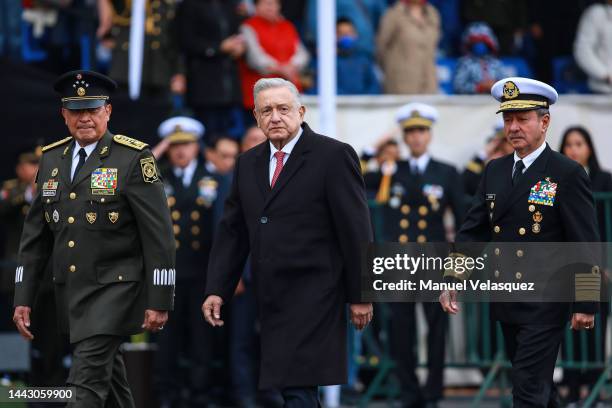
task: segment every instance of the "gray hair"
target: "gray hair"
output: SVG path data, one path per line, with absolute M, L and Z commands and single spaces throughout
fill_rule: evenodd
M 550 112 L 548 108 L 540 108 L 536 109 L 537 118 L 542 118 L 543 116 L 548 115 L 550 116 Z
M 269 89 L 283 87 L 287 88 L 291 92 L 298 107 L 302 105 L 300 94 L 297 88 L 293 83 L 282 78 L 263 78 L 258 80 L 255 84 L 253 89 L 254 101 L 256 101 L 258 94 L 262 91 Z

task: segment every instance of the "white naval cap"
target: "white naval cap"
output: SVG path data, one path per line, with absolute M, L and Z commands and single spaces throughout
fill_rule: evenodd
M 558 98 L 558 92 L 551 86 L 542 82 L 528 78 L 518 77 L 509 77 L 498 81 L 491 87 L 491 94 L 497 101 L 501 102 L 500 107 L 497 113 L 507 111 L 522 111 L 548 107 L 556 102 Z
M 438 111 L 432 106 L 421 103 L 410 103 L 403 106 L 398 110 L 396 117 L 397 121 L 404 130 L 416 127 L 424 127 L 429 128 L 438 120 Z
M 171 144 L 195 142 L 199 140 L 205 133 L 205 127 L 199 120 L 184 116 L 175 116 L 163 121 L 160 125 L 158 129 L 159 136 L 162 138 L 168 138 Z

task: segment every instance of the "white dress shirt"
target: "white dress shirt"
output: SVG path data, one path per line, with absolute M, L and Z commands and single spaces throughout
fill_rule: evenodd
M 291 153 L 297 142 L 301 136 L 303 130 L 301 126 L 296 136 L 280 150 L 285 153 L 283 160 L 283 165 L 285 165 Z M 270 141 L 270 153 L 269 176 L 269 184 L 271 185 L 274 172 L 276 165 L 276 158 L 274 155 L 278 150 Z
M 545 149 L 548 143 L 544 142 L 541 146 L 528 155 L 521 159 L 515 151 L 514 154 L 514 163 L 512 175 L 514 175 L 514 171 L 516 164 L 519 160 L 522 160 L 524 166 L 523 172 L 522 170 L 523 175 L 528 168 L 539 156 Z
M 79 160 L 79 152 L 81 148 L 79 144 L 75 142 L 75 146 L 74 146 L 72 154 L 71 173 L 71 180 L 73 180 L 75 175 L 75 171 Z M 86 160 L 87 160 L 96 147 L 99 141 L 97 141 L 84 147 L 86 155 Z
M 424 173 L 431 158 L 429 154 L 428 153 L 424 153 L 424 154 L 417 158 L 411 156 L 409 160 L 411 172 L 415 167 L 416 166 L 420 175 L 424 174 Z
M 173 170 L 175 175 L 178 179 L 181 179 L 182 183 L 185 188 L 189 187 L 192 181 L 195 171 L 197 167 L 197 159 L 193 159 L 185 168 L 176 167 L 175 166 Z

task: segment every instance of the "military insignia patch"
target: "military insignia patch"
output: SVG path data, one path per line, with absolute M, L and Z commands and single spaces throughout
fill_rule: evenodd
M 88 212 L 86 213 L 86 217 L 87 221 L 91 224 L 94 224 L 97 218 L 97 214 L 94 212 Z
M 389 201 L 389 205 L 390 207 L 395 209 L 399 208 L 399 207 L 401 203 L 401 199 L 397 196 L 393 196 Z
M 556 194 L 557 184 L 551 182 L 549 178 L 545 178 L 547 179 L 539 181 L 535 185 L 531 187 L 530 194 L 528 198 L 528 203 L 533 204 L 537 204 L 549 206 L 553 206 Z
M 58 189 L 59 182 L 53 179 L 50 179 L 42 185 L 42 193 L 43 197 L 55 197 Z
M 109 212 L 108 215 L 109 220 L 110 220 L 113 224 L 117 222 L 119 218 L 119 212 Z
M 519 89 L 515 83 L 511 81 L 509 81 L 504 84 L 503 89 L 503 94 L 506 99 L 514 99 L 519 96 L 520 92 Z
M 116 168 L 97 168 L 92 172 L 90 185 L 92 190 L 92 195 L 114 195 L 117 187 L 118 176 L 118 172 Z
M 140 160 L 141 168 L 143 176 L 144 182 L 152 183 L 158 181 L 159 179 L 155 162 L 153 157 L 147 157 L 149 158 L 144 158 Z
M 199 196 L 204 199 L 204 206 L 209 207 L 213 204 L 217 197 L 218 182 L 214 178 L 210 177 L 203 177 L 198 183 L 199 192 Z
M 45 211 L 45 219 L 47 223 L 50 223 L 51 221 L 49 213 Z
M 425 184 L 422 191 L 424 195 L 429 197 L 433 197 L 438 200 L 442 198 L 444 194 L 444 189 L 443 187 L 439 185 L 429 184 Z
M 58 168 L 54 168 L 51 173 L 51 177 L 55 177 L 57 176 L 59 171 L 58 172 Z
M 56 223 L 58 223 L 60 218 L 59 213 L 57 210 L 54 210 L 52 217 L 53 217 L 53 221 Z
M 99 156 L 104 156 L 108 154 L 109 149 L 108 146 L 104 146 L 101 150 L 99 154 L 101 155 Z

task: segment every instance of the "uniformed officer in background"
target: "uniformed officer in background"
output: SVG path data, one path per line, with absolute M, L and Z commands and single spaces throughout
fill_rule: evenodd
M 504 156 L 513 152 L 513 148 L 508 142 L 505 137 L 503 129 L 503 119 L 499 117 L 493 129 L 493 134 L 488 138 L 484 147 L 467 163 L 462 176 L 467 203 L 468 208 L 478 188 L 485 165 L 491 160 Z
M 162 183 L 155 161 L 146 144 L 122 135 L 112 135 L 107 129 L 112 110 L 108 97 L 116 85 L 108 78 L 92 71 L 72 71 L 61 76 L 53 86 L 62 97 L 62 114 L 71 136 L 44 147 L 37 179 L 37 191 L 25 221 L 15 276 L 14 321 L 20 333 L 28 340 L 34 338 L 30 330 L 30 309 L 47 262 L 52 257 L 56 297 L 67 325 L 73 350 L 72 364 L 67 383 L 76 388 L 76 401 L 67 405 L 77 407 L 134 406 L 120 349 L 125 337 L 145 330 L 162 330 L 173 304 L 176 273 L 174 262 L 175 252 L 171 223 Z
M 444 217 L 447 210 L 452 210 L 456 226 L 462 220 L 464 209 L 464 198 L 459 175 L 454 167 L 434 159 L 427 150 L 432 138 L 432 127 L 439 115 L 434 107 L 420 103 L 412 103 L 402 107 L 397 113 L 397 120 L 403 131 L 404 140 L 410 152 L 409 161 L 386 162 L 382 164 L 380 171 L 364 176 L 368 187 L 378 186 L 376 200 L 383 204 L 383 240 L 403 243 L 412 242 L 445 242 L 447 238 Z M 416 327 L 415 303 L 391 303 L 392 323 L 390 338 L 392 355 L 396 362 L 398 375 L 402 385 L 402 396 L 404 407 L 424 406 L 435 407 L 442 397 L 444 356 L 447 323 L 447 318 L 436 303 L 422 303 L 428 326 L 428 355 L 427 359 L 428 375 L 425 387 L 421 390 L 415 373 L 417 358 L 414 351 Z
M 166 97 L 170 92 L 182 94 L 186 87 L 183 61 L 180 57 L 175 21 L 176 11 L 180 0 L 144 0 L 146 13 L 144 25 L 144 40 L 143 51 L 142 92 L 145 97 Z M 129 66 L 130 30 L 132 22 L 131 14 L 133 0 L 103 0 L 111 7 L 112 19 L 112 27 L 107 37 L 112 39 L 113 46 L 111 67 L 109 75 L 122 86 L 127 85 Z
M 194 407 L 207 405 L 209 396 L 205 394 L 210 389 L 211 373 L 212 330 L 201 317 L 199 309 L 206 278 L 206 267 L 212 242 L 214 222 L 213 212 L 218 196 L 218 182 L 215 174 L 210 171 L 201 155 L 199 142 L 206 131 L 202 123 L 189 117 L 177 116 L 165 120 L 159 127 L 159 136 L 164 139 L 166 147 L 162 168 L 168 205 L 171 215 L 176 245 L 176 264 L 181 273 L 176 283 L 176 293 L 175 314 L 180 318 L 173 319 L 157 337 L 158 350 L 155 362 L 156 387 L 161 407 L 179 406 L 183 397 Z
M 460 242 L 543 242 L 599 242 L 596 217 L 588 174 L 579 164 L 552 150 L 544 140 L 551 120 L 549 106 L 557 101 L 558 95 L 554 88 L 542 82 L 526 78 L 511 77 L 495 82 L 490 93 L 501 103 L 498 111 L 503 113 L 505 135 L 515 152 L 492 161 L 485 167 L 482 180 L 471 207 L 456 237 L 457 257 L 470 249 Z M 514 408 L 540 408 L 560 406 L 556 389 L 553 382 L 553 371 L 566 324 L 570 319 L 572 329 L 593 329 L 594 315 L 599 307 L 601 277 L 598 265 L 589 264 L 576 266 L 575 303 L 546 303 L 512 302 L 491 303 L 492 317 L 500 322 L 505 342 L 506 353 L 512 365 L 513 403 Z M 445 311 L 455 315 L 459 310 L 456 291 L 444 291 L 440 296 L 440 303 Z M 513 282 L 531 278 L 518 271 L 502 269 L 494 272 L 495 279 Z M 447 270 L 444 276 L 448 279 L 468 279 L 468 274 Z M 520 258 L 526 254 L 520 249 L 509 256 Z M 493 256 L 501 256 L 499 247 Z
M 15 170 L 17 178 L 4 181 L 0 190 L 0 218 L 2 222 L 2 231 L 4 235 L 3 243 L 2 262 L 0 271 L 0 311 L 2 315 L 0 319 L 0 331 L 12 329 L 10 317 L 12 313 L 12 304 L 9 299 L 13 299 L 14 283 L 14 272 L 17 265 L 17 256 L 24 220 L 35 194 L 36 185 L 35 180 L 39 162 L 39 156 L 34 152 L 25 152 L 19 155 Z

